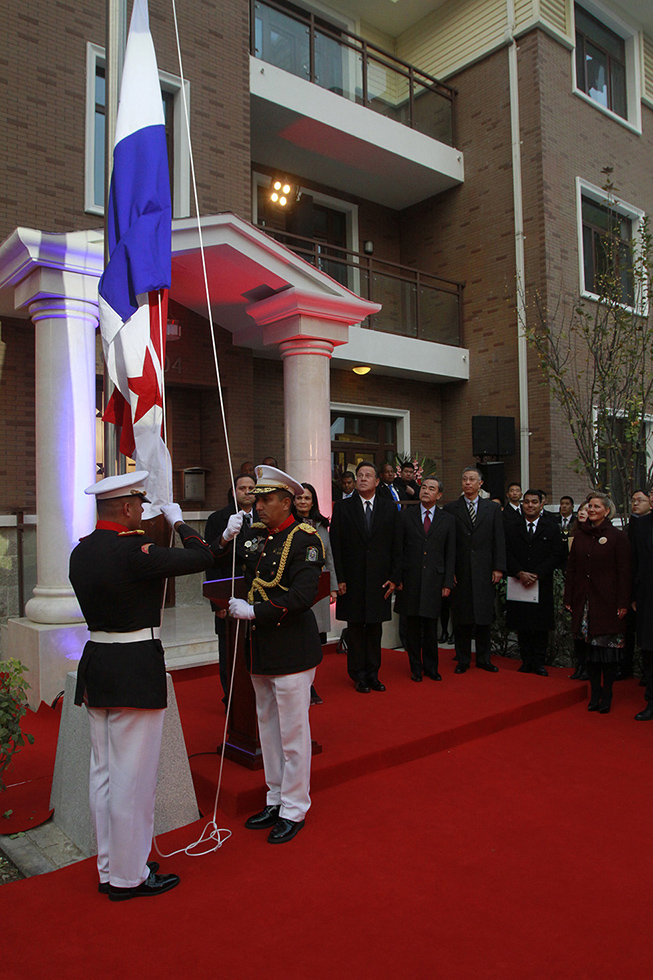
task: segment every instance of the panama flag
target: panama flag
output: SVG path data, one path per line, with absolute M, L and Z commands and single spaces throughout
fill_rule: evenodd
M 103 418 L 122 426 L 120 451 L 136 460 L 136 468 L 149 470 L 147 490 L 152 506 L 146 516 L 153 517 L 171 497 L 171 461 L 162 437 L 163 409 L 163 381 L 168 291 L 171 281 L 171 196 L 163 108 L 155 52 L 149 29 L 147 0 L 134 0 L 126 51 L 117 120 L 108 210 L 109 261 L 99 284 L 100 326 L 108 374 L 116 387 Z

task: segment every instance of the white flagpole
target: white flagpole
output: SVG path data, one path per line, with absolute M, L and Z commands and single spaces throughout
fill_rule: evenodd
M 108 202 L 113 162 L 116 122 L 127 32 L 127 0 L 106 0 L 105 78 L 105 127 L 104 262 L 105 268 L 109 260 L 108 223 Z M 126 470 L 124 457 L 120 456 L 118 451 L 119 431 L 113 423 L 104 422 L 103 426 L 104 444 L 103 460 L 105 477 L 115 475 Z M 113 392 L 114 386 L 104 365 L 104 407 L 105 409 Z

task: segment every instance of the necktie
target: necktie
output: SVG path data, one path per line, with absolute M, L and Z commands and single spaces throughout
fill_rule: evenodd
M 529 522 L 528 527 L 528 533 L 530 539 L 534 536 L 534 524 Z
M 430 528 L 432 522 L 431 521 L 430 511 L 427 511 L 424 518 L 424 531 L 426 535 Z
M 473 502 L 468 502 L 468 506 L 471 522 L 474 528 L 476 521 L 476 510 L 475 506 Z
M 366 524 L 368 532 L 371 530 L 372 518 L 372 506 L 370 501 L 366 501 L 366 512 L 365 516 L 366 520 Z

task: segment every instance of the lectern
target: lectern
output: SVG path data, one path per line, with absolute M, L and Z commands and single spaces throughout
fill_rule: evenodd
M 237 647 L 235 641 L 237 621 L 227 616 L 226 624 L 227 675 L 229 683 L 234 672 L 232 700 L 228 720 L 225 747 L 225 757 L 247 768 L 254 770 L 261 769 L 263 764 L 257 722 L 255 696 L 249 673 L 245 661 L 245 638 L 247 626 L 246 621 L 240 621 Z M 227 608 L 229 598 L 233 595 L 239 598 L 247 598 L 247 589 L 243 576 L 235 578 L 232 591 L 232 578 L 204 582 L 203 595 L 217 606 Z M 316 601 L 329 594 L 329 573 L 322 573 Z M 322 753 L 322 746 L 312 739 L 312 754 Z

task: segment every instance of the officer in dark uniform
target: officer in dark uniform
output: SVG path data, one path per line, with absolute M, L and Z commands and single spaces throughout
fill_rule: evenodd
M 316 620 L 311 608 L 317 593 L 321 571 L 325 559 L 321 539 L 311 525 L 297 522 L 293 513 L 294 497 L 304 491 L 301 484 L 282 471 L 270 466 L 257 466 L 257 484 L 253 491 L 257 496 L 256 509 L 259 520 L 247 535 L 241 533 L 237 540 L 238 555 L 243 559 L 245 577 L 249 590 L 247 600 L 231 598 L 228 612 L 235 618 L 249 620 L 246 642 L 246 654 L 256 698 L 257 712 L 266 783 L 268 787 L 265 809 L 246 820 L 247 829 L 272 829 L 267 839 L 271 843 L 288 842 L 303 828 L 310 801 L 311 739 L 309 721 L 310 693 L 316 666 L 322 661 L 322 650 Z
M 69 576 L 90 632 L 78 669 L 75 704 L 87 704 L 91 736 L 90 803 L 98 845 L 99 891 L 114 901 L 161 894 L 180 883 L 177 874 L 157 874 L 158 863 L 147 864 L 152 841 L 157 770 L 167 697 L 164 652 L 159 638 L 164 581 L 167 577 L 203 571 L 213 564 L 213 552 L 193 529 L 182 523 L 181 509 L 174 503 L 162 508 L 169 523 L 177 529 L 185 549 L 159 547 L 140 530 L 147 470 L 102 479 L 84 492 L 96 495 L 98 515 L 97 528 L 80 542 L 71 554 Z

